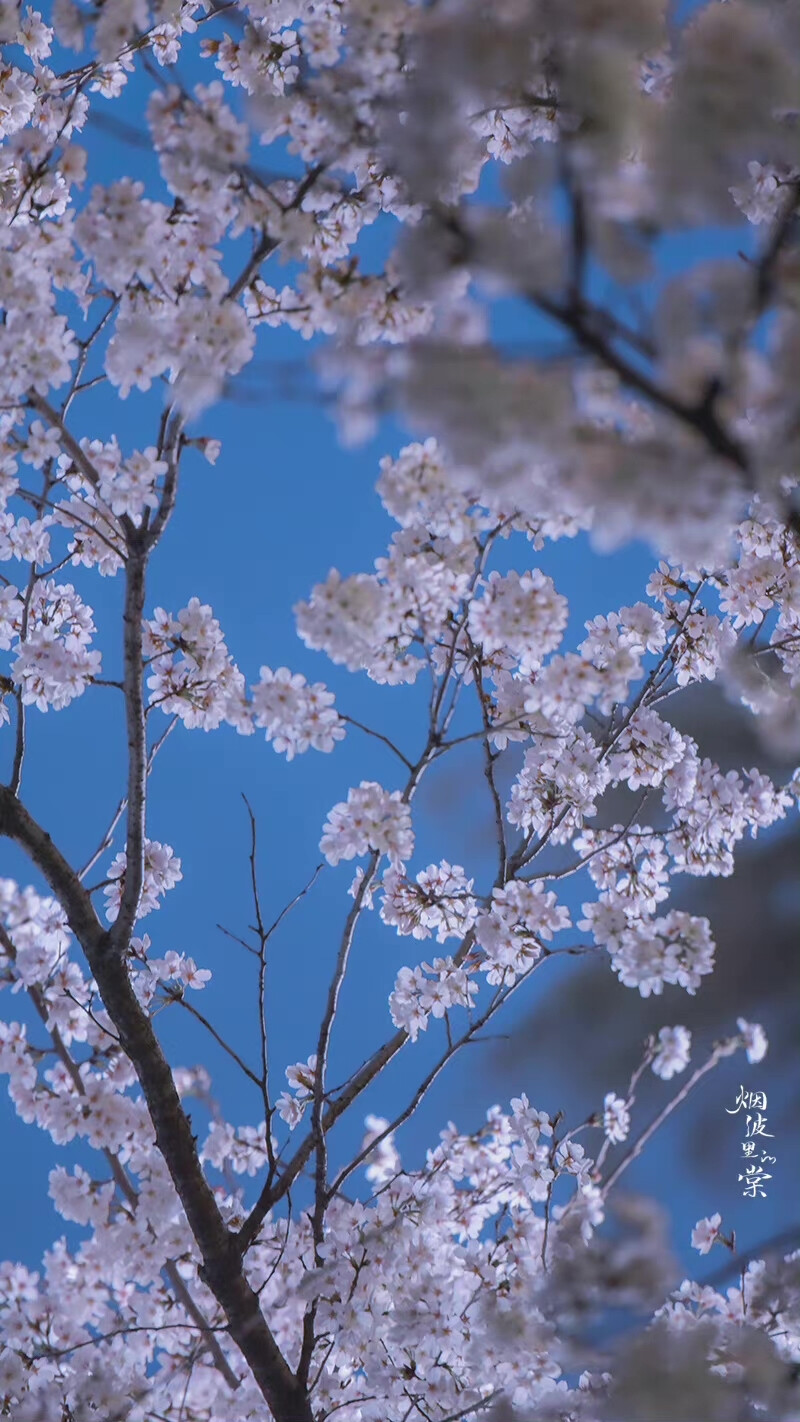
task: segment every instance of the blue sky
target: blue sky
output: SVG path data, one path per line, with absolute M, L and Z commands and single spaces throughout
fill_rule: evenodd
M 334 688 L 340 709 L 383 730 L 412 753 L 424 735 L 419 691 L 380 687 L 334 667 L 298 642 L 291 609 L 335 565 L 343 574 L 371 569 L 394 528 L 373 491 L 380 455 L 397 452 L 409 435 L 387 420 L 369 445 L 342 450 L 330 414 L 308 376 L 294 400 L 261 363 L 245 382 L 256 398 L 222 403 L 198 423 L 197 432 L 220 437 L 224 448 L 216 469 L 188 452 L 177 513 L 152 567 L 148 604 L 176 611 L 194 595 L 211 604 L 248 683 L 256 682 L 260 665 L 287 666 Z M 211 735 L 179 727 L 165 748 L 150 786 L 149 835 L 170 843 L 183 862 L 183 881 L 143 925 L 160 954 L 172 947 L 189 953 L 215 973 L 211 986 L 194 1001 L 253 1063 L 257 1049 L 254 964 L 215 925 L 241 934 L 251 920 L 245 792 L 259 825 L 261 887 L 267 916 L 272 918 L 307 881 L 321 857 L 317 847 L 326 812 L 361 778 L 396 787 L 398 763 L 381 746 L 353 730 L 330 757 L 311 752 L 288 765 L 257 735 L 241 739 L 229 727 Z M 58 714 L 31 714 L 23 797 L 67 855 L 82 863 L 100 838 L 123 789 L 123 709 L 117 691 L 97 688 Z M 326 870 L 274 939 L 269 968 L 270 1049 L 276 1090 L 285 1066 L 312 1053 L 324 994 L 348 901 L 352 864 Z M 4 1093 L 0 1097 L 0 1124 L 8 1166 L 0 1181 L 0 1255 L 34 1263 L 64 1227 L 46 1199 L 47 1172 L 56 1162 L 79 1158 L 74 1148 L 57 1152 L 47 1136 L 18 1122 Z M 444 857 L 486 881 L 491 867 L 486 832 L 490 811 L 477 753 L 465 747 L 417 797 L 417 868 Z M 398 939 L 367 915 L 356 940 L 353 977 L 344 994 L 331 1071 L 335 1081 L 392 1031 L 386 1000 L 399 966 L 424 958 L 431 945 Z M 521 539 L 509 560 L 521 573 L 533 557 L 571 600 L 571 621 L 564 646 L 574 646 L 586 618 L 640 598 L 654 556 L 639 546 L 600 559 L 583 537 L 532 555 Z M 457 1061 L 398 1141 L 405 1160 L 416 1165 L 449 1118 L 472 1130 L 500 1094 L 485 1048 L 472 1048 Z M 699 1263 L 686 1246 L 696 1218 L 717 1208 L 687 1167 L 676 1169 L 683 1131 L 677 1120 L 628 1178 L 640 1189 L 658 1189 L 676 1214 L 675 1243 L 687 1268 Z M 241 1125 L 258 1119 L 258 1096 L 194 1022 L 176 1006 L 158 1018 L 162 1037 L 173 1064 L 206 1063 L 225 1114 Z M 123 404 L 101 389 L 76 408 L 77 433 L 106 435 L 114 428 L 125 448 L 153 443 L 160 396 L 133 395 Z M 359 1143 L 365 1111 L 391 1115 L 403 1105 L 442 1042 L 431 1030 L 339 1130 L 342 1151 Z M 69 571 L 95 609 L 106 676 L 117 675 L 121 583 Z M 109 181 L 123 171 L 153 173 L 152 158 L 98 127 L 89 136 L 92 181 Z M 790 1182 L 780 1180 L 769 1201 L 738 1207 L 740 1239 L 745 1246 L 790 1216 Z M 742 243 L 742 236 L 716 233 L 677 238 L 663 249 L 667 271 Z M 310 348 L 290 333 L 267 331 L 257 356 L 278 371 L 307 360 Z M 553 1062 L 552 1079 L 512 1083 L 554 1114 L 567 1062 Z M 0 872 L 26 883 L 32 878 L 21 856 L 5 843 Z M 558 971 L 580 972 L 581 959 L 537 975 L 531 991 L 557 994 Z M 707 1089 L 718 1093 L 722 1112 L 741 1070 L 738 1064 Z M 521 313 L 508 303 L 497 315 L 500 334 L 515 338 Z M 109 111 L 139 123 L 139 95 L 135 88 Z M 720 1165 L 720 1192 L 733 1201 L 734 1134 L 729 1164 Z M 602 1081 L 597 1104 L 607 1089 L 622 1090 L 624 1081 Z M 370 233 L 373 258 L 388 235 Z M 674 999 L 663 1021 L 681 1021 Z M 6 1012 L 15 1016 L 23 1004 L 6 999 Z M 564 1043 L 571 1061 L 581 1044 Z

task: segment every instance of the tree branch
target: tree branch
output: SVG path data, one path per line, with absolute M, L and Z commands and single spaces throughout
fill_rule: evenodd
M 164 433 L 160 446 L 160 454 L 167 462 L 167 471 L 161 496 L 161 500 L 152 522 L 148 527 L 147 538 L 148 549 L 152 549 L 160 538 L 173 512 L 177 495 L 179 464 L 185 418 L 179 411 L 169 410 L 165 415 L 163 427 Z
M 136 920 L 144 881 L 147 758 L 144 698 L 144 668 L 142 644 L 142 625 L 145 601 L 145 577 L 146 557 L 141 545 L 130 546 L 126 570 L 126 587 L 124 613 L 124 679 L 128 756 L 126 863 L 121 901 L 117 918 L 111 930 L 110 945 L 117 954 L 127 950 Z
M 640 1154 L 649 1140 L 672 1113 L 688 1096 L 705 1075 L 715 1068 L 724 1056 L 730 1055 L 731 1049 L 729 1043 L 725 1042 L 716 1045 L 706 1062 L 696 1070 L 680 1090 L 655 1117 L 636 1140 L 631 1148 L 615 1167 L 601 1187 L 601 1194 L 604 1199 L 620 1176 Z
M 158 1148 L 165 1161 L 201 1255 L 200 1276 L 220 1304 L 228 1322 L 230 1334 L 250 1366 L 255 1381 L 278 1422 L 314 1422 L 310 1402 L 295 1378 L 261 1312 L 258 1297 L 244 1276 L 239 1249 L 221 1217 L 213 1192 L 203 1173 L 189 1119 L 183 1109 L 172 1075 L 150 1020 L 133 991 L 122 954 L 109 952 L 109 935 L 98 921 L 90 896 L 51 839 L 7 787 L 0 787 L 0 833 L 18 843 L 28 854 L 64 907 L 71 929 L 81 945 L 123 1049 L 134 1066 L 146 1100 Z
M 215 1366 L 233 1391 L 239 1387 L 241 1381 L 233 1371 L 207 1319 L 172 1261 L 168 1261 L 163 1271 L 175 1296 L 203 1334 Z M 40 1019 L 49 1033 L 57 1056 L 64 1066 L 78 1095 L 86 1097 L 86 1087 L 78 1065 L 65 1044 L 59 1028 L 55 1025 L 48 1027 L 50 1012 L 45 994 L 40 984 L 26 984 L 26 990 Z M 138 1206 L 139 1195 L 118 1156 L 108 1147 L 103 1147 L 102 1152 L 120 1192 L 132 1207 Z M 0 942 L 6 955 L 11 961 L 16 961 L 16 950 L 12 940 L 4 926 L 0 923 Z M 148 1223 L 148 1231 L 155 1239 L 155 1230 Z
M 90 858 L 76 876 L 83 881 L 106 849 L 110 847 L 113 840 L 115 830 L 127 807 L 127 798 L 122 796 L 101 842 Z M 178 723 L 178 716 L 173 716 L 164 731 L 151 748 L 147 758 L 146 773 L 149 776 L 156 757 L 161 748 Z

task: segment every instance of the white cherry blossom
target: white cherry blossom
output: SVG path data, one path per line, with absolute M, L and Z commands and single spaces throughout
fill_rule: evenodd
M 664 1080 L 668 1080 L 677 1073 L 684 1071 L 689 1063 L 691 1044 L 691 1033 L 683 1026 L 662 1027 L 658 1034 L 656 1052 L 652 1062 L 652 1071 Z
M 711 1216 L 699 1220 L 692 1231 L 691 1242 L 693 1247 L 702 1255 L 707 1254 L 720 1235 L 721 1216 L 718 1212 Z

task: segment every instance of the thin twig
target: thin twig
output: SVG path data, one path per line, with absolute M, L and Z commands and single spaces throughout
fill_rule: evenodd
M 221 1035 L 205 1015 L 198 1010 L 192 1003 L 187 1000 L 180 988 L 173 987 L 168 984 L 162 984 L 168 1002 L 179 1004 L 203 1026 L 222 1049 L 236 1064 L 248 1079 L 261 1089 L 261 1081 L 258 1075 L 248 1066 L 237 1052 Z
M 704 1077 L 717 1066 L 720 1060 L 731 1054 L 732 1048 L 729 1040 L 716 1045 L 706 1062 L 696 1070 L 680 1090 L 655 1117 L 637 1139 L 631 1148 L 615 1167 L 600 1188 L 602 1197 L 606 1197 L 624 1171 L 638 1158 L 647 1143 L 661 1126 L 694 1089 Z
M 115 831 L 127 807 L 127 798 L 123 797 L 119 802 L 109 825 L 99 846 L 76 876 L 81 883 L 112 843 Z M 178 722 L 178 717 L 174 716 L 168 723 L 164 731 L 151 748 L 147 761 L 146 772 L 149 776 L 158 753 Z
M 258 1009 L 261 1069 L 261 1075 L 257 1082 L 261 1092 L 265 1116 L 265 1135 L 270 1177 L 274 1177 L 276 1163 L 271 1128 L 273 1112 L 270 1100 L 268 1039 L 265 996 L 266 992 L 266 946 L 269 936 L 265 928 L 261 908 L 257 866 L 257 824 L 255 815 L 247 797 L 242 795 L 249 816 L 251 836 L 249 860 L 251 885 L 256 922 L 255 930 L 259 940 Z

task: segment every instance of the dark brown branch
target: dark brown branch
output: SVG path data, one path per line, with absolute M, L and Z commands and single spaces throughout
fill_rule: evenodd
M 240 274 L 231 284 L 225 295 L 224 300 L 235 300 L 256 277 L 262 264 L 280 244 L 280 239 L 272 237 L 265 231 L 247 263 Z M 298 210 L 307 194 L 324 171 L 325 164 L 320 163 L 311 168 L 300 183 L 291 202 L 285 211 Z
M 116 953 L 124 953 L 128 948 L 138 912 L 144 879 L 146 790 L 147 766 L 146 729 L 144 702 L 144 667 L 142 650 L 146 556 L 141 546 L 130 546 L 126 570 L 126 587 L 124 613 L 124 680 L 128 757 L 126 864 L 118 916 L 111 930 L 110 945 Z
M 13 793 L 17 794 L 20 788 L 26 745 L 26 724 L 25 707 L 22 697 L 22 690 L 18 686 L 14 691 L 17 709 L 16 713 L 15 746 L 14 758 L 10 782 L 10 787 Z
M 287 1194 L 313 1154 L 315 1138 L 313 1130 L 299 1146 L 281 1173 L 280 1179 L 273 1185 L 263 1189 L 251 1213 L 237 1236 L 238 1247 L 244 1253 L 254 1241 L 267 1214 Z M 393 1036 L 372 1054 L 345 1086 L 339 1096 L 328 1103 L 322 1118 L 323 1131 L 328 1132 L 337 1121 L 409 1040 L 407 1031 L 399 1029 Z
M 162 1272 L 166 1277 L 175 1296 L 203 1334 L 214 1364 L 229 1386 L 234 1390 L 240 1385 L 240 1380 L 233 1371 L 206 1317 L 192 1296 L 173 1261 L 168 1261 Z M 79 1097 L 86 1097 L 86 1087 L 78 1065 L 67 1048 L 57 1025 L 48 1028 L 55 1051 L 65 1068 Z M 117 1155 L 109 1147 L 103 1147 L 102 1152 L 120 1193 L 134 1209 L 138 1203 L 138 1193 Z M 43 989 L 36 983 L 26 989 L 41 1020 L 47 1028 L 50 1012 Z M 4 926 L 0 923 L 0 942 L 5 953 L 12 961 L 16 961 L 16 949 Z M 148 1231 L 154 1237 L 153 1227 L 148 1224 Z
M 618 376 L 626 387 L 645 397 L 656 408 L 672 415 L 702 438 L 712 452 L 723 458 L 745 474 L 749 474 L 749 462 L 744 446 L 726 431 L 714 410 L 714 402 L 705 398 L 695 403 L 680 399 L 645 372 L 630 363 L 611 343 L 602 328 L 606 323 L 604 312 L 596 316 L 591 307 L 569 301 L 561 303 L 542 292 L 525 292 L 524 296 L 537 308 L 560 324 L 574 336 L 581 347 L 594 355 Z
M 796 179 L 786 185 L 788 189 L 782 209 L 772 229 L 769 240 L 756 266 L 756 280 L 754 298 L 754 312 L 757 317 L 763 313 L 772 298 L 779 258 L 788 244 L 798 220 L 798 202 L 800 198 L 800 180 Z
M 167 468 L 159 506 L 147 533 L 148 550 L 152 548 L 159 540 L 173 512 L 177 495 L 179 464 L 185 420 L 180 412 L 172 410 L 165 413 L 163 439 L 160 443 L 159 455 L 167 461 Z
M 478 657 L 475 671 L 474 682 L 480 706 L 483 725 L 482 745 L 484 756 L 484 771 L 492 801 L 496 828 L 499 860 L 498 873 L 498 884 L 505 884 L 507 875 L 508 853 L 503 809 L 496 781 L 495 768 L 498 753 L 492 749 L 490 738 L 493 729 L 491 725 L 483 689 L 483 661 Z
M 89 895 L 52 840 L 7 787 L 0 787 L 0 834 L 13 839 L 27 852 L 64 908 L 70 927 L 81 945 L 123 1049 L 134 1066 L 146 1100 L 158 1148 L 168 1168 L 202 1258 L 200 1276 L 220 1304 L 228 1323 L 231 1336 L 244 1356 L 263 1395 L 278 1422 L 314 1422 L 310 1401 L 296 1380 L 261 1312 L 258 1297 L 243 1274 L 240 1251 L 221 1217 L 213 1193 L 203 1173 L 189 1119 L 183 1109 L 171 1072 L 150 1020 L 135 996 L 123 956 L 109 951 L 109 935 L 98 920 Z
M 408 1033 L 402 1029 L 374 1053 L 326 1109 L 321 1110 L 324 1093 L 324 1067 L 320 1073 L 320 1065 L 324 1061 L 343 976 L 346 969 L 352 938 L 366 891 L 380 856 L 373 853 L 346 924 L 334 974 L 329 991 L 325 1017 L 320 1031 L 312 1129 L 281 1173 L 280 1179 L 274 1183 L 268 1178 L 254 1206 L 236 1237 L 238 1247 L 243 1255 L 254 1241 L 267 1214 L 288 1192 L 314 1152 L 319 1141 L 317 1189 L 321 1178 L 320 1155 L 324 1156 L 324 1137 L 333 1125 L 408 1040 Z M 402 798 L 406 805 L 410 802 L 425 770 L 433 760 L 438 738 L 432 723 L 426 746 L 410 773 Z M 459 964 L 468 953 L 473 938 L 468 933 L 454 961 Z
M 617 329 L 616 319 L 610 313 L 581 299 L 571 286 L 567 299 L 560 300 L 543 291 L 535 289 L 520 289 L 519 296 L 572 334 L 581 348 L 595 356 L 619 377 L 625 387 L 644 397 L 656 408 L 671 415 L 701 438 L 712 452 L 729 462 L 745 476 L 750 474 L 749 460 L 744 446 L 724 428 L 716 411 L 716 400 L 705 395 L 696 402 L 686 401 L 671 392 L 646 371 L 631 363 L 611 342 L 610 334 Z M 458 249 L 454 259 L 459 265 L 481 259 L 472 235 L 454 210 L 442 208 L 437 215 L 442 224 L 457 241 Z M 573 232 L 573 279 L 576 271 L 576 258 L 583 260 L 580 224 L 583 220 L 581 215 L 577 230 Z
M 279 239 L 271 237 L 266 232 L 254 249 L 252 255 L 239 275 L 232 283 L 225 295 L 227 300 L 235 300 L 256 277 L 262 264 L 266 259 L 279 245 Z
M 326 1003 L 318 1039 L 312 1120 L 316 1155 L 315 1190 L 315 1202 L 312 1221 L 316 1246 L 322 1243 L 325 1210 L 328 1202 L 327 1187 L 327 1155 L 324 1110 L 325 1080 L 330 1039 L 357 923 L 381 857 L 379 851 L 373 851 L 354 898 L 354 902 L 348 914 Z
M 348 714 L 340 713 L 340 719 L 344 722 L 381 741 L 397 756 L 408 769 L 412 769 L 412 763 L 386 735 L 364 724 Z
M 482 1013 L 471 1022 L 461 1037 L 454 1041 L 449 1038 L 447 1048 L 417 1087 L 409 1103 L 380 1133 L 376 1134 L 338 1174 L 329 1193 L 329 1198 L 333 1198 L 347 1179 L 360 1164 L 364 1163 L 378 1145 L 407 1121 L 414 1113 L 435 1081 L 456 1054 L 463 1046 L 476 1041 L 478 1033 L 546 960 L 544 955 L 517 977 L 514 984 L 498 990 Z
M 62 443 L 76 466 L 96 491 L 99 487 L 100 481 L 98 472 L 75 438 L 65 424 L 62 417 L 44 398 L 32 390 L 28 396 L 28 403 L 47 420 L 48 424 L 59 431 Z

